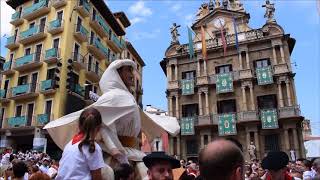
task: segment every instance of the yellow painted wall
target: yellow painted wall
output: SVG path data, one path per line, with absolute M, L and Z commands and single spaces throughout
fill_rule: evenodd
M 91 28 L 89 22 L 91 13 L 89 17 L 84 18 L 75 10 L 73 10 L 76 5 L 77 1 L 72 1 L 66 0 L 67 4 L 61 8 L 57 9 L 51 6 L 50 12 L 29 22 L 26 19 L 19 27 L 12 27 L 12 35 L 13 35 L 15 28 L 19 28 L 18 35 L 29 28 L 29 23 L 34 22 L 38 23 L 42 17 L 47 17 L 46 24 L 48 29 L 49 22 L 56 19 L 56 13 L 61 10 L 63 10 L 63 32 L 55 35 L 48 33 L 46 38 L 42 40 L 25 46 L 21 44 L 19 48 L 13 51 L 14 55 L 13 61 L 18 58 L 24 56 L 24 49 L 31 46 L 31 53 L 34 53 L 36 45 L 42 43 L 43 46 L 42 51 L 43 54 L 48 49 L 52 48 L 54 38 L 59 37 L 60 39 L 60 46 L 59 44 L 62 66 L 60 76 L 60 88 L 56 89 L 56 93 L 50 96 L 39 93 L 38 97 L 31 100 L 24 99 L 18 102 L 11 99 L 10 103 L 0 105 L 6 107 L 4 119 L 16 116 L 15 115 L 15 109 L 16 105 L 21 104 L 23 105 L 23 110 L 22 114 L 27 113 L 27 104 L 34 101 L 35 103 L 34 115 L 43 114 L 45 106 L 45 101 L 49 99 L 53 99 L 52 113 L 55 119 L 64 115 L 64 111 L 65 109 L 67 92 L 66 88 L 67 70 L 67 59 L 71 58 L 74 45 L 76 41 L 73 34 L 75 30 L 76 19 L 79 15 L 82 19 L 82 25 L 89 31 L 88 40 L 90 35 Z M 4 79 L 10 79 L 9 89 L 16 86 L 18 82 L 18 77 L 24 74 L 28 74 L 30 83 L 32 72 L 38 72 L 38 85 L 41 81 L 46 80 L 47 70 L 56 66 L 56 64 L 47 65 L 44 61 L 42 66 L 20 74 L 16 70 L 15 74 L 3 78 L 3 82 L 0 88 L 4 88 Z M 82 87 L 87 79 L 85 75 L 85 69 L 78 71 L 74 70 L 79 76 L 79 83 Z M 78 43 L 81 47 L 80 55 L 85 55 L 88 59 L 88 42 Z M 106 58 L 99 61 L 98 59 L 100 68 L 104 71 L 107 67 Z M 33 5 L 31 0 L 23 4 L 23 8 Z M 101 38 L 103 45 L 111 49 L 106 43 L 106 39 Z M 2 127 L 7 127 L 7 121 L 4 120 Z M 6 58 L 8 60 L 11 52 L 8 48 L 8 52 Z M 91 3 L 91 8 L 95 8 L 94 7 Z M 95 32 L 97 36 L 99 35 Z

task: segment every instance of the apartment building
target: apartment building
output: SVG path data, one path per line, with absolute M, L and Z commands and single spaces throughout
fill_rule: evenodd
M 121 53 L 126 47 L 125 34 L 130 22 L 125 19 L 125 14 L 117 15 L 112 12 L 103 0 L 88 1 L 81 0 L 8 0 L 5 2 L 16 10 L 11 19 L 12 31 L 5 45 L 8 51 L 1 75 L 3 79 L 0 92 L 1 112 L 1 137 L 3 146 L 11 146 L 15 149 L 30 149 L 37 144 L 46 144 L 47 149 L 57 149 L 54 143 L 42 127 L 47 123 L 64 115 L 81 109 L 93 102 L 89 97 L 89 91 L 101 95 L 98 83 L 104 71 L 113 60 L 120 58 Z

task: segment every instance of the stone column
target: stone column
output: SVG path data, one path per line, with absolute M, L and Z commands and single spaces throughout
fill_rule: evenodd
M 207 60 L 204 60 L 203 64 L 204 62 L 204 74 L 206 77 L 208 73 L 207 72 Z
M 260 140 L 259 136 L 258 131 L 255 131 L 254 134 L 255 143 L 256 149 L 257 158 L 260 159 L 260 143 L 259 138 Z
M 178 80 L 178 65 L 176 63 L 175 68 L 175 80 Z
M 208 145 L 211 141 L 211 132 L 209 130 L 208 137 Z
M 174 146 L 173 148 L 174 144 L 173 139 L 175 137 L 170 136 L 170 144 L 169 151 L 172 156 L 174 152 L 173 153 L 174 150 Z
M 181 157 L 181 153 L 180 146 L 181 142 L 180 144 L 180 135 L 177 135 L 177 154 L 180 158 Z
M 199 115 L 202 116 L 203 114 L 202 101 L 202 97 L 201 93 L 203 92 L 198 92 L 199 104 Z
M 173 107 L 172 98 L 174 97 L 170 96 L 168 97 L 169 99 L 169 116 L 173 116 L 173 108 L 172 105 Z
M 205 93 L 205 103 L 206 115 L 209 115 L 209 104 L 208 91 L 203 92 Z
M 247 111 L 247 106 L 246 97 L 245 86 L 242 86 L 241 89 L 242 89 L 242 93 L 243 107 L 243 111 Z
M 178 95 L 174 96 L 176 97 L 176 116 L 175 116 L 178 120 L 180 116 L 180 115 L 179 111 L 180 113 L 179 108 L 179 99 Z
M 295 153 L 296 151 L 296 156 L 298 156 L 299 155 L 300 156 L 299 146 L 299 139 L 298 138 L 296 129 L 292 129 L 293 139 L 294 147 Z M 298 157 L 296 157 L 298 158 L 300 158 Z
M 200 149 L 204 148 L 204 135 L 202 134 L 200 134 L 201 141 L 200 142 Z
M 171 65 L 167 65 L 167 77 L 168 81 L 169 81 L 173 80 L 171 78 Z
M 284 56 L 283 45 L 280 45 L 280 49 L 281 59 L 281 63 L 284 64 L 285 62 Z
M 300 146 L 300 150 L 301 156 L 302 158 L 306 158 L 306 154 L 305 150 L 304 143 L 301 130 L 302 129 L 298 130 L 298 134 L 300 134 L 300 136 L 298 136 Z
M 181 158 L 184 159 L 186 158 L 186 149 L 185 140 L 182 136 L 181 139 Z
M 247 69 L 250 69 L 249 57 L 249 53 L 247 49 L 246 54 L 246 63 Z
M 290 138 L 289 140 L 288 129 L 286 128 L 284 128 L 284 137 L 285 151 L 287 153 L 289 153 L 290 149 L 289 142 Z
M 251 106 L 251 110 L 254 111 L 255 109 L 255 104 L 253 90 L 253 86 L 251 83 L 249 86 L 250 94 Z
M 273 46 L 273 59 L 274 65 L 277 65 L 277 59 L 275 46 Z
M 282 92 L 281 81 L 278 81 L 278 95 L 279 105 L 280 107 L 284 107 L 283 97 Z
M 287 100 L 288 106 L 292 106 L 291 95 L 290 87 L 289 80 L 288 78 L 285 82 L 286 86 L 287 96 Z
M 200 65 L 200 60 L 198 60 L 197 65 L 197 77 L 201 76 Z
M 239 62 L 240 70 L 243 70 L 242 58 L 241 53 L 240 51 L 238 55 Z

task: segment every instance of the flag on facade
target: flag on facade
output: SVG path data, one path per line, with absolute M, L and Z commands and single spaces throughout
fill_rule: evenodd
M 234 16 L 233 18 L 233 22 L 235 34 L 235 46 L 236 44 L 237 53 L 239 53 L 238 37 L 237 28 L 236 22 Z
M 201 34 L 202 48 L 202 58 L 205 60 L 207 60 L 207 49 L 205 48 L 207 48 L 206 44 L 205 31 L 203 26 L 201 26 Z
M 221 34 L 221 38 L 223 46 L 224 52 L 224 57 L 226 54 L 227 46 L 225 37 L 223 32 L 224 30 L 222 23 L 220 21 L 221 29 L 220 27 Z
M 193 41 L 192 35 L 192 31 L 188 26 L 187 29 L 188 27 L 188 32 L 189 46 L 189 53 L 190 61 L 194 56 Z

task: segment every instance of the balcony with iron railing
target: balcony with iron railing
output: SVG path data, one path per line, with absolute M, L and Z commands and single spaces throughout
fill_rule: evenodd
M 278 75 L 285 74 L 289 72 L 290 72 L 289 68 L 287 63 L 283 63 L 281 64 L 277 64 L 273 66 L 273 69 L 274 75 Z
M 41 81 L 39 89 L 41 93 L 46 95 L 55 93 L 56 91 L 55 84 L 55 80 L 51 79 L 46 80 L 42 81 Z
M 34 25 L 34 26 L 30 28 L 27 30 L 21 32 L 19 38 L 19 42 L 24 45 L 28 44 L 29 43 L 35 42 L 45 38 L 47 36 L 46 31 L 46 26 L 44 25 Z
M 7 41 L 5 47 L 11 50 L 11 51 L 17 49 L 19 46 L 17 35 L 14 35 L 9 37 L 8 36 Z
M 264 38 L 263 31 L 259 29 L 255 29 L 250 31 L 242 32 L 238 33 L 238 41 L 241 42 L 250 41 Z M 212 38 L 214 39 L 210 39 L 206 40 L 207 49 L 216 48 L 221 48 L 223 45 L 221 38 Z M 232 35 L 227 35 L 225 36 L 227 45 L 235 45 L 235 34 L 230 34 Z M 194 43 L 194 49 L 197 50 L 201 50 L 201 41 L 198 41 Z M 188 54 L 189 50 L 188 44 L 183 44 L 182 47 L 182 51 Z
M 21 17 L 21 12 L 20 11 L 16 11 L 16 12 L 12 14 L 10 23 L 15 26 L 17 26 L 21 25 L 24 21 Z
M 73 67 L 77 70 L 85 69 L 86 67 L 86 63 L 85 65 L 86 59 L 84 56 L 77 52 L 73 52 L 71 56 L 72 62 Z
M 38 96 L 38 87 L 37 83 L 31 83 L 27 84 L 19 85 L 10 89 L 10 94 L 9 98 L 13 100 L 17 100 L 33 98 Z
M 6 61 L 3 65 L 3 70 L 1 72 L 2 75 L 7 75 L 7 76 L 15 73 L 14 69 L 13 68 L 13 63 L 10 59 L 9 61 Z
M 52 6 L 56 9 L 58 9 L 66 5 L 67 4 L 67 0 L 51 0 L 51 2 Z
M 284 106 L 286 107 L 282 107 L 278 108 L 278 112 L 279 118 L 285 118 L 300 117 L 301 115 L 300 107 L 298 106 Z
M 168 89 L 171 89 L 169 90 L 174 89 L 179 89 L 179 81 L 178 80 L 174 80 L 172 81 L 168 81 L 168 86 L 167 84 Z
M 83 25 L 79 24 L 75 24 L 75 30 L 74 35 L 76 39 L 80 42 L 87 42 L 88 40 L 88 36 L 89 32 L 88 31 Z
M 239 75 L 239 71 L 231 71 L 233 72 L 228 72 L 231 74 L 232 80 L 233 81 L 238 81 L 240 79 Z M 209 75 L 209 84 L 216 84 L 217 78 L 217 77 L 219 74 L 219 73 L 217 74 L 213 74 Z
M 114 50 L 118 52 L 121 52 L 125 47 L 125 41 L 121 39 L 120 39 L 113 33 L 112 32 L 111 37 L 108 37 L 107 42 L 110 47 Z
M 91 53 L 98 59 L 107 59 L 108 57 L 108 50 L 109 52 L 108 48 L 103 45 L 101 41 L 100 41 L 95 37 L 91 38 L 90 37 L 90 41 L 88 45 L 88 49 L 90 52 Z
M 45 51 L 45 55 L 43 61 L 47 63 L 48 64 L 55 63 L 59 60 L 61 55 L 60 54 L 61 50 L 60 52 L 60 48 L 50 48 L 52 49 L 48 49 Z
M 94 82 L 98 82 L 102 76 L 103 72 L 101 68 L 100 70 L 99 66 L 98 68 L 95 63 L 90 63 L 92 64 L 87 63 L 86 66 L 87 67 L 85 73 L 88 78 L 89 79 L 93 81 Z
M 30 21 L 36 18 L 44 15 L 50 12 L 49 0 L 39 0 L 39 2 L 32 5 L 24 8 L 22 12 L 22 18 L 26 19 L 26 20 Z
M 10 101 L 8 98 L 8 90 L 6 89 L 0 89 L 0 102 L 2 103 L 6 103 Z
M 90 13 L 91 7 L 87 0 L 79 0 L 75 8 L 75 9 L 80 15 L 84 17 L 88 17 Z
M 91 14 L 91 21 L 89 22 L 91 26 L 96 32 L 97 33 L 103 38 L 109 37 L 108 36 L 110 30 L 111 30 L 110 28 L 102 17 L 103 16 L 101 16 L 97 14 L 95 15 Z
M 64 21 L 60 19 L 55 19 L 57 20 L 54 20 L 50 22 L 49 21 L 48 33 L 52 34 L 53 35 L 63 32 L 64 26 Z
M 15 128 L 27 126 L 27 117 L 25 116 L 15 116 L 17 117 L 13 117 L 7 118 L 8 122 L 8 127 L 11 128 Z
M 238 115 L 238 118 L 237 118 L 239 122 L 251 122 L 260 121 L 259 119 L 259 115 L 257 111 L 253 110 L 249 110 L 251 111 L 244 111 L 240 112 L 236 115 Z
M 49 114 L 45 113 L 44 114 L 40 114 L 36 115 L 36 126 L 40 126 L 40 127 L 44 126 L 52 120 L 54 119 L 53 116 L 53 114 Z
M 79 84 L 72 84 L 70 87 L 70 91 L 75 94 L 82 98 L 86 97 L 85 96 L 85 88 L 83 87 Z
M 253 74 L 251 69 L 241 69 L 243 70 L 239 70 L 239 78 L 240 80 L 245 79 L 252 79 L 253 78 Z
M 14 66 L 14 68 L 16 71 L 20 71 L 20 72 L 28 70 L 31 70 L 39 67 L 42 66 L 42 58 L 43 58 L 41 53 L 35 53 L 27 55 L 26 55 L 22 57 L 16 59 Z

